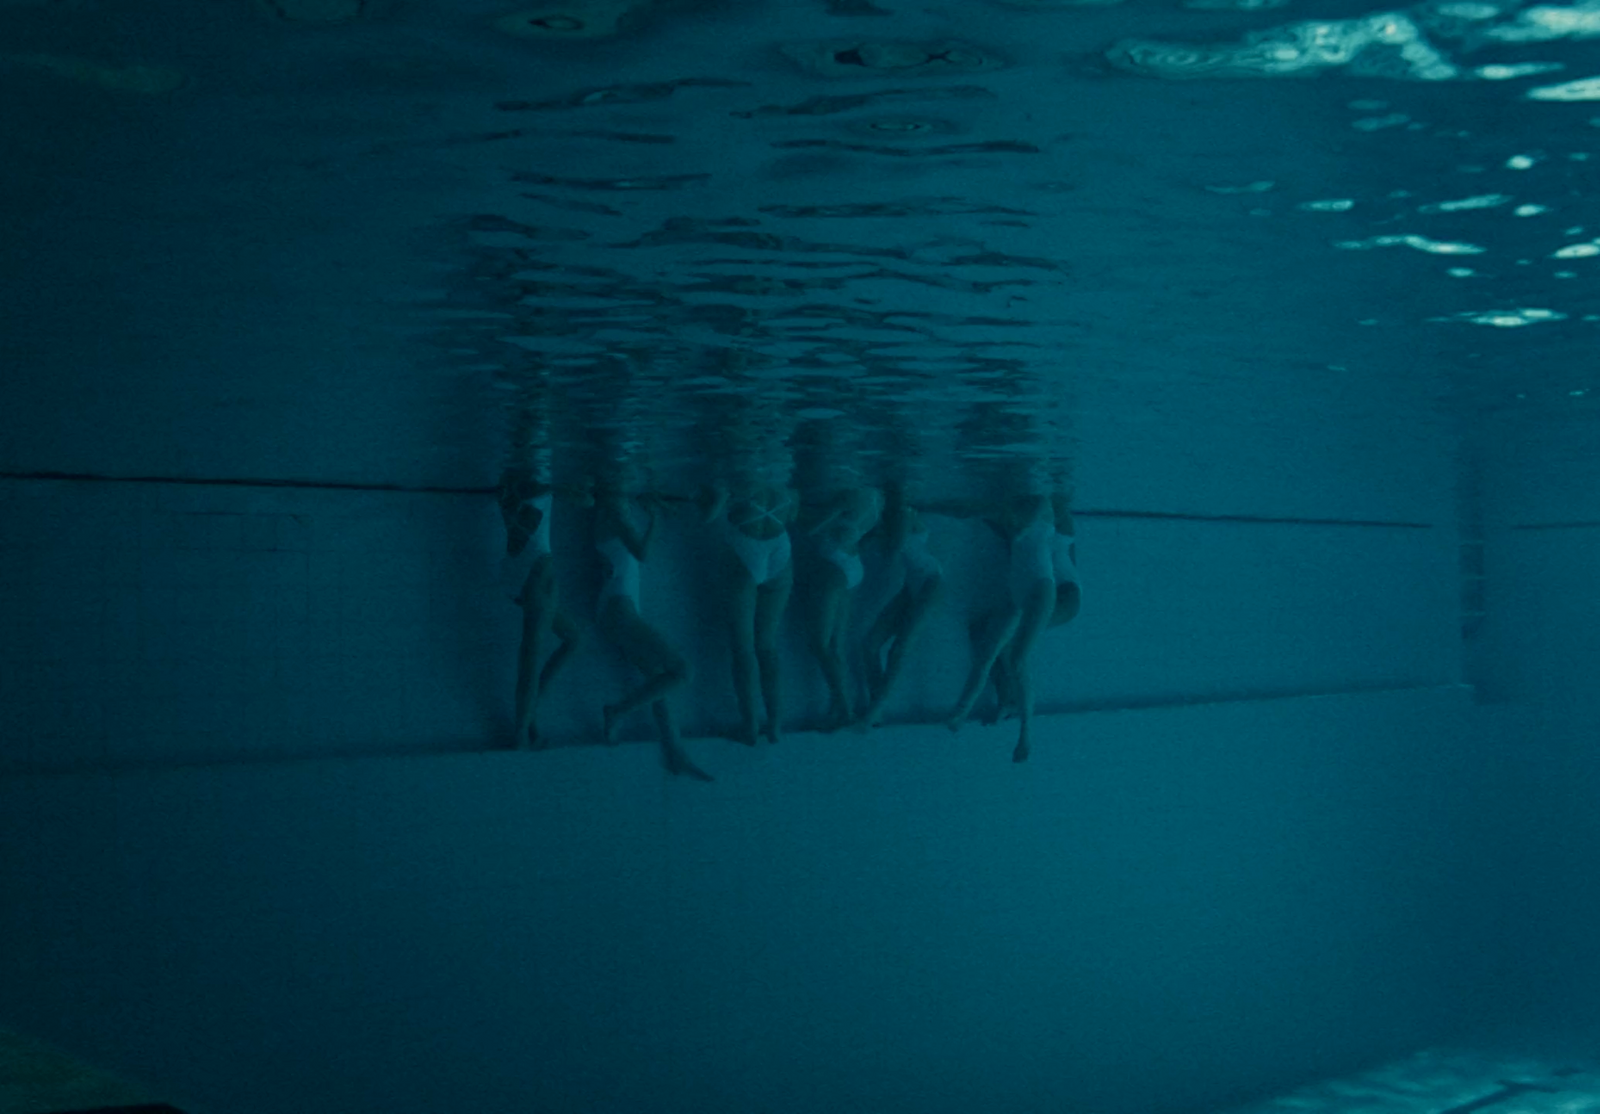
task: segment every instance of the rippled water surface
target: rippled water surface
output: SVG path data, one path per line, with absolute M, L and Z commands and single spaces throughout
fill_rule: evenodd
M 3 188 L 16 257 L 7 326 L 40 371 L 22 405 L 72 390 L 73 370 L 114 359 L 163 400 L 144 438 L 185 449 L 121 451 L 157 470 L 202 469 L 232 407 L 277 407 L 282 425 L 256 446 L 257 472 L 446 485 L 480 483 L 508 460 L 578 477 L 633 459 L 668 485 L 769 465 L 820 485 L 863 476 L 943 489 L 1070 478 L 1083 431 L 1130 453 L 1203 454 L 1223 431 L 1269 460 L 1290 454 L 1307 419 L 1388 439 L 1425 436 L 1489 409 L 1587 406 L 1600 232 L 1592 182 L 1600 154 L 1600 7 L 1455 2 L 1376 10 L 1343 0 L 1209 0 L 711 3 L 602 0 L 521 8 L 350 0 L 266 0 L 211 6 L 11 0 L 0 5 L 0 79 L 12 110 L 4 128 L 24 170 Z M 115 311 L 73 312 L 110 290 Z

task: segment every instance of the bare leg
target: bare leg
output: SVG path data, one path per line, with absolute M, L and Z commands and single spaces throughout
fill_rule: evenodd
M 686 776 L 709 783 L 715 779 L 693 763 L 682 749 L 669 707 L 665 700 L 657 700 L 651 705 L 660 735 L 661 755 L 664 767 L 669 774 Z
M 1073 582 L 1057 586 L 1055 606 L 1048 624 L 1051 628 L 1070 622 L 1079 614 L 1081 607 L 1081 588 Z
M 772 743 L 780 742 L 781 735 L 781 676 L 777 645 L 779 625 L 793 586 L 792 564 L 777 577 L 758 588 L 755 603 L 753 639 L 766 715 L 765 734 Z
M 739 741 L 754 746 L 758 739 L 758 721 L 756 679 L 759 666 L 755 633 L 758 589 L 750 579 L 740 572 L 730 591 L 729 604 L 733 681 L 741 717 L 741 727 L 736 737 Z
M 947 722 L 947 726 L 953 731 L 959 730 L 970 712 L 973 704 L 987 683 L 995 661 L 1015 633 L 1021 616 L 1019 610 L 1012 605 L 993 614 L 985 625 L 986 629 L 974 647 L 974 661 L 965 687 Z
M 518 658 L 518 670 L 515 699 L 514 747 L 521 748 L 539 744 L 534 724 L 540 687 L 537 672 L 542 632 L 547 623 L 541 609 L 523 604 L 523 626 Z
M 1010 646 L 996 660 L 991 676 L 996 692 L 996 704 L 992 712 L 986 715 L 983 721 L 986 724 L 993 724 L 1004 718 L 1015 714 L 1018 700 L 1015 676 L 1015 668 Z
M 994 714 L 984 721 L 988 723 L 1021 715 L 1023 701 L 1019 688 L 1014 645 L 997 659 L 993 673 L 998 702 Z M 1055 606 L 1045 625 L 1046 630 L 1071 621 L 1078 613 L 1082 596 L 1076 583 L 1058 586 L 1055 595 Z
M 904 614 L 910 603 L 909 593 L 902 589 L 880 612 L 871 624 L 863 640 L 862 649 L 863 665 L 867 681 L 869 699 L 875 699 L 884 684 L 886 673 L 882 658 L 884 650 L 899 629 Z
M 895 612 L 896 621 L 886 667 L 879 671 L 876 684 L 871 691 L 871 702 L 862 716 L 862 722 L 874 727 L 881 717 L 883 707 L 903 671 L 908 652 L 916 643 L 928 616 L 943 597 L 943 580 L 938 578 L 925 586 L 915 598 L 903 592 L 892 607 Z M 876 654 L 870 659 L 873 666 L 877 665 Z
M 830 704 L 824 726 L 825 730 L 835 730 L 848 722 L 850 709 L 841 642 L 843 630 L 848 626 L 850 595 L 842 576 L 836 576 L 830 572 L 828 585 L 822 592 L 816 617 L 812 627 L 812 650 L 822 670 L 830 695 Z
M 851 690 L 857 686 L 858 676 L 849 668 L 850 662 L 845 653 L 846 639 L 851 628 L 854 597 L 853 592 L 847 592 L 840 602 L 835 618 L 834 630 L 828 646 L 830 660 L 837 674 L 838 688 L 833 728 L 837 729 L 848 725 L 851 720 L 856 693 Z
M 856 730 L 863 732 L 877 725 L 887 684 L 887 673 L 882 659 L 886 647 L 892 647 L 903 624 L 906 613 L 911 604 L 909 593 L 903 589 L 883 608 L 873 621 L 864 637 L 861 649 L 862 664 L 867 684 L 868 704 L 855 721 Z
M 1025 661 L 1017 667 L 1018 713 L 1020 718 L 1019 739 L 1013 753 L 1013 761 L 1017 763 L 1026 762 L 1030 754 L 1030 737 L 1033 708 L 1033 693 L 1031 681 L 1031 665 Z
M 545 663 L 539 677 L 539 695 L 542 697 L 554 678 L 561 670 L 577 648 L 581 639 L 581 628 L 558 607 L 553 611 L 551 619 L 551 628 L 561 642 Z
M 1041 580 L 1029 593 L 1024 603 L 1016 631 L 1005 653 L 1010 660 L 1011 679 L 1015 687 L 1021 725 L 1018 743 L 1013 754 L 1013 762 L 1025 762 L 1029 756 L 1033 700 L 1030 659 L 1032 648 L 1051 617 L 1055 602 L 1055 587 L 1052 581 Z
M 690 669 L 683 657 L 670 647 L 663 636 L 642 618 L 631 601 L 621 596 L 610 599 L 600 617 L 607 633 L 634 667 L 646 676 L 643 682 L 617 702 L 603 708 L 606 741 L 615 741 L 616 726 L 622 717 L 639 707 L 654 703 L 690 679 Z
M 518 748 L 541 745 L 537 734 L 536 721 L 537 708 L 544 685 L 538 669 L 543 634 L 553 626 L 557 610 L 554 606 L 554 592 L 548 555 L 535 559 L 524 581 L 518 600 L 523 612 L 523 627 L 518 659 L 513 745 Z M 552 655 L 552 664 L 559 668 L 560 664 Z M 552 672 L 547 665 L 546 673 Z

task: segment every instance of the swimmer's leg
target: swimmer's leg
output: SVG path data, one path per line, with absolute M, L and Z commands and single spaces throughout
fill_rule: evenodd
M 883 686 L 886 672 L 883 660 L 884 650 L 903 621 L 903 616 L 909 604 L 909 593 L 902 589 L 875 617 L 863 639 L 861 654 L 868 687 L 869 700 L 875 700 Z
M 1051 628 L 1067 623 L 1076 618 L 1081 609 L 1081 587 L 1075 583 L 1067 583 L 1058 586 L 1055 597 L 1055 606 L 1048 623 Z
M 758 588 L 741 569 L 734 572 L 728 603 L 731 643 L 733 682 L 741 716 L 741 727 L 736 737 L 738 741 L 754 746 L 758 740 L 757 679 L 759 664 L 755 639 L 755 632 Z
M 1040 580 L 1024 600 L 1017 629 L 1007 650 L 1021 723 L 1018 742 L 1012 760 L 1019 763 L 1027 760 L 1030 752 L 1030 736 L 1033 705 L 1033 693 L 1031 681 L 1031 652 L 1040 634 L 1049 622 L 1055 605 L 1056 591 L 1053 581 Z
M 666 700 L 657 700 L 651 705 L 659 732 L 662 762 L 668 774 L 686 776 L 709 783 L 715 779 L 691 761 L 681 747 L 677 731 Z
M 1012 605 L 999 611 L 987 622 L 974 647 L 974 660 L 964 689 L 946 724 L 953 731 L 959 730 L 970 712 L 973 704 L 986 685 L 995 661 L 1015 632 L 1020 619 L 1020 611 Z
M 875 727 L 881 717 L 882 709 L 903 671 L 908 653 L 916 644 L 930 614 L 942 599 L 944 592 L 943 579 L 931 580 L 914 598 L 908 592 L 902 592 L 903 603 L 897 610 L 894 637 L 889 649 L 887 665 L 879 674 L 879 683 L 872 693 L 871 703 L 862 716 L 862 721 Z
M 828 584 L 820 593 L 817 612 L 812 627 L 811 649 L 822 671 L 830 696 L 830 703 L 823 730 L 835 730 L 849 720 L 849 707 L 841 642 L 841 631 L 846 626 L 850 594 L 842 576 L 830 571 Z
M 540 557 L 530 568 L 517 599 L 523 613 L 522 632 L 518 655 L 518 671 L 515 698 L 515 717 L 513 745 L 520 749 L 541 744 L 537 734 L 536 722 L 537 708 L 543 685 L 538 668 L 544 634 L 551 629 L 555 616 L 553 584 L 548 558 Z
M 543 630 L 546 625 L 544 616 L 539 609 L 524 605 L 521 641 L 519 647 L 515 702 L 514 746 L 520 749 L 539 745 L 534 722 L 537 709 L 538 687 L 537 671 Z
M 556 675 L 560 672 L 577 648 L 581 640 L 582 632 L 578 624 L 558 608 L 552 615 L 551 627 L 560 643 L 545 664 L 539 679 L 539 693 L 541 698 Z
M 1015 715 L 1017 706 L 1017 692 L 1012 647 L 1008 646 L 996 659 L 991 675 L 996 694 L 996 703 L 992 711 L 983 718 L 984 724 L 993 724 L 1004 718 Z
M 641 617 L 631 600 L 619 596 L 609 599 L 600 617 L 608 635 L 627 659 L 645 678 L 643 682 L 617 702 L 603 708 L 606 741 L 615 741 L 616 728 L 622 717 L 639 707 L 654 703 L 676 688 L 688 682 L 692 673 L 687 661 L 670 646 L 662 634 Z
M 779 626 L 793 586 L 793 569 L 791 564 L 779 575 L 756 590 L 753 637 L 754 647 L 767 719 L 764 731 L 770 742 L 777 743 L 781 738 L 781 675 L 777 644 Z

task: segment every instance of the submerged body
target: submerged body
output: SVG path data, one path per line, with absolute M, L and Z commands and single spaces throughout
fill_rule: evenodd
M 616 702 L 603 707 L 603 728 L 606 741 L 614 741 L 621 718 L 636 709 L 649 704 L 659 730 L 662 763 L 669 773 L 710 781 L 712 777 L 693 763 L 683 751 L 667 697 L 691 680 L 689 663 L 640 612 L 641 569 L 657 522 L 654 513 L 640 506 L 639 500 L 619 492 L 608 492 L 596 500 L 595 547 L 609 573 L 599 592 L 596 623 L 632 666 L 644 676 L 640 683 Z
M 811 649 L 822 671 L 830 694 L 830 703 L 823 729 L 831 731 L 851 722 L 852 714 L 843 644 L 850 625 L 850 606 L 854 590 L 864 578 L 864 566 L 859 550 L 861 538 L 878 524 L 884 504 L 884 496 L 877 488 L 859 488 L 840 493 L 825 508 L 822 518 L 806 532 L 817 543 L 818 573 L 809 630 Z
M 952 730 L 959 729 L 993 674 L 1002 710 L 1013 709 L 1020 719 L 1019 739 L 1013 753 L 1013 761 L 1024 762 L 1030 756 L 1033 701 L 1030 654 L 1041 632 L 1076 615 L 1080 599 L 1070 513 L 1047 497 L 1033 495 L 1014 504 L 1002 515 L 987 521 L 1008 542 L 1008 603 L 986 618 L 974 636 L 974 661 L 965 686 L 947 723 Z
M 753 485 L 735 496 L 724 488 L 708 488 L 701 498 L 704 521 L 714 524 L 728 551 L 726 611 L 731 641 L 733 681 L 741 718 L 737 739 L 753 746 L 761 733 L 774 743 L 781 739 L 781 678 L 776 635 L 793 586 L 792 547 L 787 530 L 797 514 L 798 500 L 792 488 Z
M 521 608 L 523 617 L 517 665 L 513 737 L 513 746 L 521 748 L 543 746 L 536 722 L 539 700 L 578 646 L 581 631 L 559 606 L 553 568 L 550 534 L 555 490 L 524 471 L 507 470 L 500 483 L 499 503 L 507 533 L 506 557 L 503 563 L 503 578 L 514 602 Z M 559 643 L 540 669 L 543 643 L 553 633 Z
M 905 502 L 902 490 L 890 489 L 882 519 L 884 541 L 891 563 L 902 576 L 902 587 L 871 622 L 861 648 L 866 675 L 869 701 L 856 723 L 862 729 L 878 725 L 884 707 L 902 673 L 908 653 L 920 635 L 929 614 L 945 594 L 943 568 L 928 550 L 928 530 L 917 511 Z

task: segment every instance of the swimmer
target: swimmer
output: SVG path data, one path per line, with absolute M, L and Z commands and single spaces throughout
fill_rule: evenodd
M 1016 705 L 1021 722 L 1019 740 L 1013 754 L 1013 762 L 1026 762 L 1030 753 L 1032 694 L 1029 655 L 1040 633 L 1056 615 L 1058 584 L 1077 581 L 1071 558 L 1072 539 L 1056 532 L 1055 506 L 1047 496 L 1029 496 L 1015 502 L 999 517 L 986 520 L 1008 543 L 1010 552 L 1008 581 L 1009 601 L 974 629 L 974 659 L 967 683 L 947 723 L 952 732 L 960 729 L 1003 654 L 1007 658 L 1001 674 L 1002 700 Z
M 639 612 L 640 571 L 656 526 L 656 511 L 653 500 L 629 496 L 619 490 L 605 490 L 596 496 L 595 546 L 609 572 L 600 592 L 597 610 L 597 625 L 645 680 L 617 702 L 603 707 L 604 736 L 613 743 L 622 717 L 642 706 L 650 705 L 659 731 L 662 762 L 668 772 L 710 782 L 713 778 L 694 764 L 683 751 L 667 700 L 668 695 L 691 680 L 690 665 Z
M 1058 493 L 1051 498 L 1055 517 L 1054 559 L 1057 581 L 1055 605 L 1046 626 L 1047 630 L 1066 624 L 1076 618 L 1081 608 L 1081 589 L 1075 562 L 1075 522 L 1068 508 L 1068 497 L 1064 494 Z M 1003 717 L 1012 719 L 1021 713 L 1020 695 L 1017 688 L 1011 654 L 1005 653 L 997 659 L 993 673 L 997 697 L 996 709 L 983 721 L 991 724 Z
M 540 699 L 576 649 L 582 632 L 559 607 L 551 557 L 550 528 L 555 490 L 525 469 L 507 468 L 499 484 L 498 501 L 507 533 L 506 556 L 503 565 L 508 590 L 524 614 L 518 659 L 513 746 L 519 749 L 546 745 L 537 732 L 536 717 Z M 553 633 L 560 642 L 540 670 L 539 663 L 544 636 Z M 587 502 L 587 493 L 580 493 L 579 502 Z
M 847 686 L 842 642 L 849 630 L 850 607 L 854 590 L 863 580 L 864 569 L 859 550 L 860 539 L 877 525 L 885 501 L 882 492 L 875 488 L 859 488 L 841 493 L 822 508 L 822 517 L 805 532 L 814 540 L 818 557 L 818 583 L 810 632 L 810 647 L 821 668 L 830 694 L 830 704 L 822 730 L 836 730 L 851 722 L 852 712 Z
M 797 514 L 798 500 L 792 488 L 754 485 L 736 494 L 721 486 L 706 489 L 699 498 L 704 523 L 717 523 L 728 550 L 728 614 L 732 644 L 733 680 L 742 718 L 737 740 L 753 746 L 758 740 L 757 677 L 766 718 L 763 732 L 772 744 L 781 741 L 781 682 L 777 643 L 778 628 L 793 585 L 792 551 L 788 529 Z
M 944 595 L 943 567 L 927 550 L 928 530 L 917 511 L 905 501 L 903 489 L 896 485 L 889 489 L 881 523 L 882 541 L 892 564 L 903 573 L 903 586 L 871 623 L 862 646 L 870 702 L 857 720 L 857 728 L 863 730 L 878 725 L 884 706 L 904 668 L 907 653 L 919 638 L 927 617 Z M 883 659 L 887 646 L 887 664 Z

